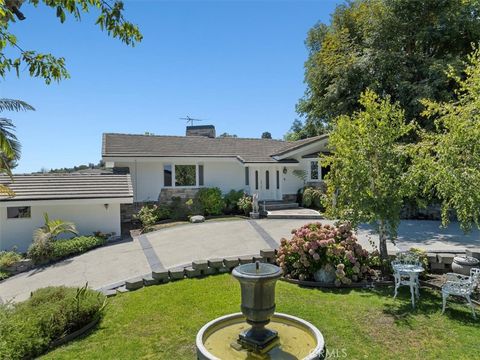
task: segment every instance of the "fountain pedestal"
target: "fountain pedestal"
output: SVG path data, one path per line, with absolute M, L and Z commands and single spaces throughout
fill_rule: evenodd
M 281 269 L 273 264 L 261 263 L 240 265 L 233 270 L 232 275 L 241 283 L 241 313 L 229 314 L 213 320 L 203 326 L 197 334 L 196 343 L 198 360 L 234 360 L 263 359 L 275 360 L 288 359 L 318 360 L 323 359 L 325 342 L 321 333 L 315 326 L 299 318 L 285 314 L 275 313 L 275 284 L 282 274 Z
M 231 274 L 240 282 L 241 290 L 241 311 L 245 315 L 247 323 L 251 325 L 251 328 L 240 333 L 237 343 L 241 345 L 243 349 L 259 354 L 267 353 L 270 349 L 278 343 L 278 336 L 277 332 L 266 327 L 275 311 L 275 287 L 276 281 L 282 276 L 282 271 L 278 266 L 271 264 L 257 262 L 253 264 L 246 264 L 236 267 Z

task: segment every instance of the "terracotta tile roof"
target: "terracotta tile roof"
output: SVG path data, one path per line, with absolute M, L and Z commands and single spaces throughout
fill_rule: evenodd
M 232 138 L 210 138 L 202 136 L 156 136 L 148 135 L 116 134 L 108 133 L 103 135 L 102 156 L 107 157 L 232 157 L 236 158 L 242 162 L 250 163 L 255 162 L 269 162 L 274 163 L 278 162 L 273 157 L 274 155 L 281 154 L 318 140 L 320 137 L 311 138 L 294 142 L 288 142 L 280 140 L 266 139 Z M 291 159 L 285 161 L 296 161 Z
M 0 184 L 7 185 L 15 194 L 14 198 L 4 195 L 0 195 L 0 201 L 50 200 L 85 199 L 102 199 L 125 198 L 133 198 L 133 193 L 130 175 L 96 174 L 28 174 L 24 175 L 14 175 L 13 181 L 8 177 L 4 175 L 0 176 Z

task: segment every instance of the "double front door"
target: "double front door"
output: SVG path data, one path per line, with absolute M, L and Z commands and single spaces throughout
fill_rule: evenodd
M 280 170 L 275 167 L 263 167 L 251 167 L 251 171 L 250 175 L 251 181 L 250 185 L 251 193 L 258 193 L 259 197 L 259 200 L 281 200 L 282 196 L 281 195 Z

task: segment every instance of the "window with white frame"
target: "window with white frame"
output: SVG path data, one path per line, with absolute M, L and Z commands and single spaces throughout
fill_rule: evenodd
M 319 171 L 319 165 L 317 160 L 313 161 L 310 161 L 310 180 L 312 181 L 316 181 L 320 180 L 321 175 Z
M 163 166 L 164 172 L 164 187 L 187 187 L 204 186 L 204 165 L 184 164 L 166 164 Z

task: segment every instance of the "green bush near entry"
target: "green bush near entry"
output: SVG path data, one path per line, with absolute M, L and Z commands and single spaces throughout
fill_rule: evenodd
M 20 303 L 8 305 L 0 305 L 0 359 L 29 359 L 37 357 L 49 349 L 53 341 L 57 340 L 80 329 L 94 320 L 97 316 L 101 316 L 105 303 L 105 298 L 101 293 L 85 288 L 80 289 L 63 287 L 48 287 L 34 291 L 28 300 Z
M 31 245 L 28 251 L 28 257 L 32 259 L 34 263 L 39 264 L 60 260 L 67 257 L 80 254 L 92 249 L 104 245 L 107 239 L 93 236 L 81 236 L 63 240 L 35 242 Z
M 302 201 L 302 205 L 308 208 L 321 209 L 322 207 L 322 200 L 324 196 L 324 192 L 321 189 L 312 187 L 305 187 L 303 190 Z
M 252 210 L 252 197 L 244 193 L 237 203 L 238 208 L 247 216 Z
M 214 188 L 203 188 L 199 190 L 195 196 L 194 203 L 197 202 L 204 210 L 205 215 L 221 215 L 225 205 L 220 188 Z
M 239 201 L 242 197 L 244 193 L 243 190 L 235 190 L 231 189 L 227 194 L 225 194 L 223 199 L 224 201 L 225 206 L 224 210 L 225 214 L 234 214 L 239 213 L 239 209 L 238 204 Z

